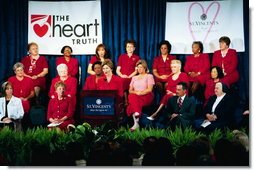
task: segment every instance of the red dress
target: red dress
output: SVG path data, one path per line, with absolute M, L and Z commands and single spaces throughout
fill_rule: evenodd
M 97 90 L 98 88 L 98 86 L 96 82 L 96 76 L 95 75 L 91 75 L 87 77 L 85 83 L 83 87 L 83 90 Z
M 179 82 L 186 82 L 188 84 L 189 82 L 187 74 L 183 72 L 181 72 L 176 80 L 173 80 L 172 77 L 173 75 L 168 78 L 168 82 L 166 83 L 168 83 L 166 89 L 167 90 L 172 91 L 170 92 L 176 93 L 176 87 Z M 172 94 L 166 94 L 161 101 L 161 105 L 162 104 L 166 105 L 168 101 L 169 98 L 173 96 Z
M 72 57 L 71 56 L 69 61 L 67 61 L 65 59 L 65 57 L 61 56 L 63 57 L 58 57 L 56 60 L 56 66 L 60 65 L 58 64 L 62 64 L 62 63 L 67 65 L 68 69 L 68 74 L 73 77 L 77 77 L 79 64 L 78 63 L 78 59 Z
M 57 99 L 59 98 L 50 99 L 48 106 L 47 117 L 47 119 L 51 118 L 55 119 L 56 118 L 60 119 L 64 117 L 65 116 L 67 116 L 67 119 L 61 124 L 59 126 L 60 129 L 64 130 L 67 128 L 68 124 L 74 124 L 74 120 L 73 118 L 75 107 L 74 108 L 73 103 L 71 99 L 72 98 L 65 97 L 64 96 L 62 100 Z
M 157 69 L 157 73 L 160 75 L 170 75 L 172 71 L 171 70 L 171 61 L 174 59 L 176 59 L 176 57 L 169 54 L 165 61 L 165 63 L 162 56 L 155 57 L 153 61 L 153 67 L 151 68 L 156 69 Z M 167 82 L 167 79 L 162 79 L 155 77 L 155 81 L 158 82 Z
M 221 50 L 215 51 L 213 55 L 212 64 L 212 66 L 218 66 L 222 68 L 226 74 L 223 79 L 223 81 L 229 85 L 231 85 L 239 80 L 239 74 L 237 69 L 238 65 L 238 60 L 236 50 L 232 49 L 228 49 L 228 51 L 225 57 L 222 57 L 221 52 Z
M 13 91 L 13 95 L 19 98 L 24 97 L 22 98 L 26 98 L 32 93 L 30 92 L 34 91 L 34 84 L 32 79 L 28 77 L 24 77 L 23 80 L 18 80 L 16 76 L 13 76 L 8 79 L 8 80 L 12 85 Z M 30 104 L 29 100 L 26 101 L 22 100 L 22 103 L 24 110 L 25 113 L 28 113 L 30 109 Z
M 121 54 L 118 59 L 118 66 L 120 66 L 121 67 L 120 72 L 123 74 L 128 76 L 132 74 L 135 70 L 136 64 L 140 59 L 140 57 L 138 55 L 134 54 L 133 53 L 131 57 L 130 57 L 125 53 L 126 54 Z M 125 90 L 129 90 L 129 85 L 131 81 L 131 78 L 122 78 L 123 80 L 123 89 Z
M 22 59 L 21 63 L 23 63 L 24 67 L 24 71 L 27 75 L 32 76 L 40 74 L 43 70 L 44 68 L 48 68 L 48 64 L 47 59 L 43 56 L 38 56 L 40 57 L 36 60 L 31 59 L 31 57 L 29 56 L 27 56 Z M 35 88 L 37 86 L 45 90 L 46 88 L 46 80 L 45 76 L 43 77 L 38 77 L 37 79 L 33 80 L 34 84 Z
M 200 72 L 200 76 L 199 74 L 198 76 L 193 78 L 194 77 L 188 76 L 190 82 L 198 82 L 204 85 L 207 79 L 208 80 L 210 77 L 210 60 L 208 54 L 200 54 L 199 57 L 194 57 L 194 55 L 187 56 L 186 58 L 186 62 L 184 67 L 184 71 L 188 74 L 190 72 Z

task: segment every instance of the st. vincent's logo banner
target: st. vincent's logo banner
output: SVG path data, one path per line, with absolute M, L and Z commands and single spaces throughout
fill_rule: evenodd
M 171 54 L 192 54 L 192 49 L 191 51 L 193 41 L 201 41 L 204 46 L 204 53 L 213 53 L 214 51 L 219 49 L 219 38 L 223 36 L 228 36 L 231 40 L 231 48 L 235 48 L 238 52 L 242 52 L 245 50 L 244 41 L 243 16 L 243 0 L 226 0 L 224 1 L 203 1 L 189 2 L 167 3 L 166 19 L 165 38 L 167 40 L 169 40 L 172 45 Z

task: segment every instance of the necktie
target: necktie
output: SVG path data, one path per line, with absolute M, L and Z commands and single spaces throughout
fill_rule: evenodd
M 178 103 L 179 108 L 183 107 L 182 106 L 182 98 L 180 97 L 179 96 Z

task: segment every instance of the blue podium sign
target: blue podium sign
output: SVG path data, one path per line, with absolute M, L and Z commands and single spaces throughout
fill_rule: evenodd
M 115 98 L 113 97 L 86 97 L 83 102 L 84 111 L 83 111 L 85 115 L 96 116 L 113 116 L 115 112 Z

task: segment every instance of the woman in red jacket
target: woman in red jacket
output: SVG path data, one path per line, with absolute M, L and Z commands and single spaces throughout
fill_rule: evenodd
M 64 92 L 66 86 L 61 80 L 54 85 L 54 87 L 56 94 L 56 98 L 50 99 L 48 106 L 47 117 L 47 118 L 50 123 L 51 124 L 47 126 L 50 127 L 56 127 L 61 129 L 62 130 L 66 130 L 68 125 L 70 124 L 74 124 L 74 120 L 73 117 L 75 108 L 73 105 L 73 100 L 67 96 L 66 96 Z
M 203 91 L 202 92 L 198 91 L 201 89 L 202 91 L 202 85 L 203 87 L 205 83 L 210 77 L 210 71 L 209 73 L 210 67 L 210 60 L 208 54 L 203 53 L 203 46 L 202 42 L 198 41 L 194 41 L 192 45 L 192 50 L 193 54 L 189 56 L 186 57 L 186 63 L 185 61 L 184 71 L 188 74 L 188 78 L 190 82 L 190 90 L 189 95 L 196 95 L 198 92 L 202 93 L 203 95 Z
M 113 69 L 114 67 L 112 61 L 110 59 L 106 59 L 102 64 L 102 68 L 104 75 L 103 77 L 98 80 L 98 90 L 117 90 L 117 104 L 119 104 L 123 102 L 123 86 L 122 79 L 120 77 L 113 74 Z
M 229 37 L 224 36 L 219 39 L 220 48 L 221 49 L 214 52 L 212 60 L 212 66 L 218 66 L 222 68 L 224 76 L 223 81 L 230 86 L 235 83 L 239 80 L 239 73 L 237 69 L 238 65 L 238 59 L 237 54 L 235 49 L 231 49 L 229 48 L 230 42 L 231 42 Z
M 78 59 L 75 58 L 71 56 L 71 55 L 73 51 L 71 47 L 69 46 L 65 46 L 61 49 L 61 54 L 62 52 L 63 56 L 57 58 L 56 61 L 56 66 L 57 66 L 62 63 L 66 64 L 68 67 L 68 74 L 73 77 L 77 78 L 78 71 L 79 67 Z

